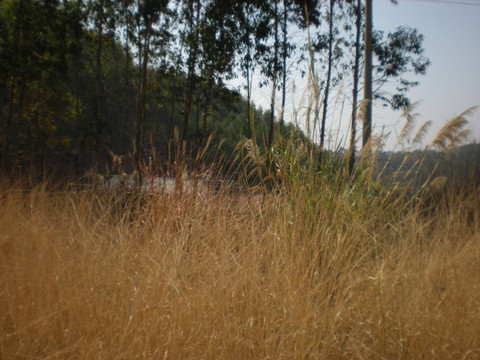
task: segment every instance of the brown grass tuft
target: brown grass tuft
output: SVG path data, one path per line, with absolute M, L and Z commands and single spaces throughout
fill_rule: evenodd
M 305 359 L 439 359 L 456 358 L 474 359 L 480 357 L 480 282 L 479 192 L 460 198 L 454 197 L 437 202 L 428 213 L 420 206 L 387 211 L 358 197 L 354 202 L 347 192 L 333 194 L 331 203 L 318 202 L 306 191 L 299 189 L 296 194 L 240 195 L 220 192 L 201 195 L 119 195 L 91 193 L 49 193 L 39 189 L 24 193 L 9 186 L 1 186 L 0 195 L 0 358 L 133 359 L 137 358 L 170 359 Z

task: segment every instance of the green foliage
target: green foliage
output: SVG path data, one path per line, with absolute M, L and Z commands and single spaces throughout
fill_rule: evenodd
M 430 65 L 430 61 L 424 55 L 423 42 L 424 36 L 416 30 L 405 26 L 397 28 L 394 32 L 388 34 L 386 39 L 383 39 L 383 32 L 377 32 L 374 38 L 373 50 L 378 59 L 378 63 L 375 67 L 375 71 L 377 75 L 376 84 L 379 90 L 375 95 L 377 99 L 380 99 L 389 105 L 395 110 L 408 108 L 411 104 L 407 96 L 408 90 L 417 85 L 419 82 L 409 80 L 404 77 L 405 74 L 412 73 L 419 75 L 425 75 L 427 70 Z M 386 84 L 393 81 L 395 84 L 395 92 L 390 94 L 381 88 Z
M 1 140 L 2 156 L 2 167 L 16 171 L 34 167 L 38 157 L 44 158 L 58 146 L 62 148 L 69 144 L 69 137 L 62 129 L 72 122 L 72 99 L 65 89 L 68 70 L 74 54 L 75 24 L 71 15 L 71 9 L 67 6 L 60 8 L 56 2 L 46 2 L 22 0 L 0 2 L 0 29 L 1 33 L 0 60 L 0 81 L 2 85 L 2 99 L 1 106 L 4 117 Z
M 272 93 L 282 88 L 283 108 L 292 51 L 304 51 L 290 37 L 290 27 L 305 30 L 315 26 L 319 40 L 326 39 L 321 24 L 331 16 L 321 2 L 288 0 L 271 3 L 255 0 L 229 1 L 217 0 L 141 1 L 124 0 L 58 1 L 13 0 L 0 2 L 0 151 L 2 171 L 12 173 L 29 168 L 34 173 L 50 173 L 57 168 L 57 175 L 82 174 L 93 167 L 100 172 L 111 165 L 111 153 L 124 157 L 125 172 L 134 171 L 133 153 L 137 156 L 137 170 L 157 152 L 158 157 L 168 159 L 176 128 L 182 133 L 186 158 L 193 159 L 212 134 L 224 157 L 232 159 L 238 144 L 244 138 L 249 138 L 266 160 L 263 171 L 272 178 L 284 177 L 308 164 L 292 156 L 304 146 L 311 152 L 318 150 L 296 126 L 283 122 L 283 112 L 273 100 L 269 111 L 263 112 L 252 105 L 253 72 L 260 70 L 263 75 L 262 84 L 272 83 Z M 398 79 L 400 97 L 391 97 L 389 101 L 396 107 L 406 106 L 405 93 L 414 83 L 400 78 L 409 71 L 423 75 L 428 65 L 422 54 L 422 36 L 415 30 L 403 28 L 376 43 L 381 81 Z M 332 17 L 335 40 L 332 52 L 332 88 L 340 85 L 349 61 L 342 32 L 354 17 L 347 3 L 334 2 L 341 16 Z M 234 78 L 240 73 L 246 78 L 247 100 L 243 99 L 236 91 L 225 88 L 224 81 Z M 336 156 L 325 155 L 323 174 L 339 170 Z M 321 78 L 311 62 L 312 82 Z M 317 82 L 315 97 L 321 97 L 323 83 Z M 325 95 L 324 114 L 329 105 Z M 321 52 L 316 55 L 320 59 L 325 55 Z

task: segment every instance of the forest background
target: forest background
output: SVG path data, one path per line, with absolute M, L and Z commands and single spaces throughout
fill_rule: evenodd
M 198 150 L 204 148 L 211 134 L 214 139 L 207 156 L 220 155 L 232 163 L 234 151 L 240 141 L 250 139 L 266 153 L 283 139 L 294 138 L 307 142 L 314 152 L 325 152 L 347 157 L 354 163 L 359 134 L 357 114 L 362 102 L 364 57 L 364 7 L 360 1 L 310 1 L 290 0 L 268 2 L 251 0 L 233 2 L 216 0 L 154 1 L 48 1 L 17 0 L 0 2 L 0 19 L 1 107 L 0 152 L 2 173 L 14 175 L 25 174 L 43 181 L 47 176 L 56 179 L 82 175 L 90 171 L 102 173 L 140 172 L 153 162 L 164 165 L 173 163 L 180 147 L 185 154 L 186 163 L 192 162 Z M 424 55 L 422 34 L 410 27 L 401 27 L 391 32 L 373 31 L 373 100 L 393 109 L 402 111 L 406 119 L 415 119 L 408 91 L 419 83 L 412 75 L 425 75 L 431 63 Z M 336 95 L 340 91 L 351 94 L 343 112 L 351 113 L 350 142 L 348 151 L 329 139 L 326 118 L 332 115 Z M 303 100 L 291 117 L 285 113 L 287 94 L 292 86 L 291 78 L 297 76 L 307 80 Z M 478 164 L 478 146 L 472 145 L 463 149 L 452 164 L 439 167 L 451 169 L 462 163 Z M 271 92 L 269 109 L 265 111 L 255 106 L 251 90 L 259 85 Z M 224 85 L 234 80 L 242 83 L 247 97 Z M 401 155 L 388 165 L 396 170 L 404 161 Z M 471 175 L 476 169 L 457 169 L 454 174 Z M 403 153 L 419 149 L 402 146 Z M 169 172 L 169 165 L 160 168 Z M 290 61 L 298 59 L 293 67 Z

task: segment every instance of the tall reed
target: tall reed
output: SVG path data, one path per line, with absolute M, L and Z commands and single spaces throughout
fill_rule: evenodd
M 275 150 L 275 176 L 269 192 L 233 192 L 225 187 L 213 191 L 173 193 L 49 192 L 41 187 L 25 192 L 14 186 L 3 183 L 0 189 L 0 357 L 4 359 L 29 358 L 127 359 L 140 358 L 190 359 L 247 358 L 403 359 L 476 358 L 480 357 L 480 286 L 478 280 L 480 269 L 480 209 L 478 188 L 463 194 L 450 194 L 404 205 L 400 196 L 396 208 L 360 180 L 343 187 L 345 176 L 307 172 L 311 160 L 298 143 L 290 142 L 283 151 Z

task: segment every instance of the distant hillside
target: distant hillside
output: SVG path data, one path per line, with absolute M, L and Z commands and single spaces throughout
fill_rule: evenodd
M 443 153 L 436 151 L 422 151 L 418 150 L 413 152 L 384 152 L 380 153 L 377 159 L 377 169 L 381 176 L 382 182 L 387 183 L 400 181 L 409 182 L 415 185 L 421 185 L 430 179 L 433 180 L 440 177 L 444 177 L 447 184 L 457 187 L 467 184 L 472 184 L 476 186 L 480 186 L 480 144 L 468 144 L 459 147 L 447 153 Z

